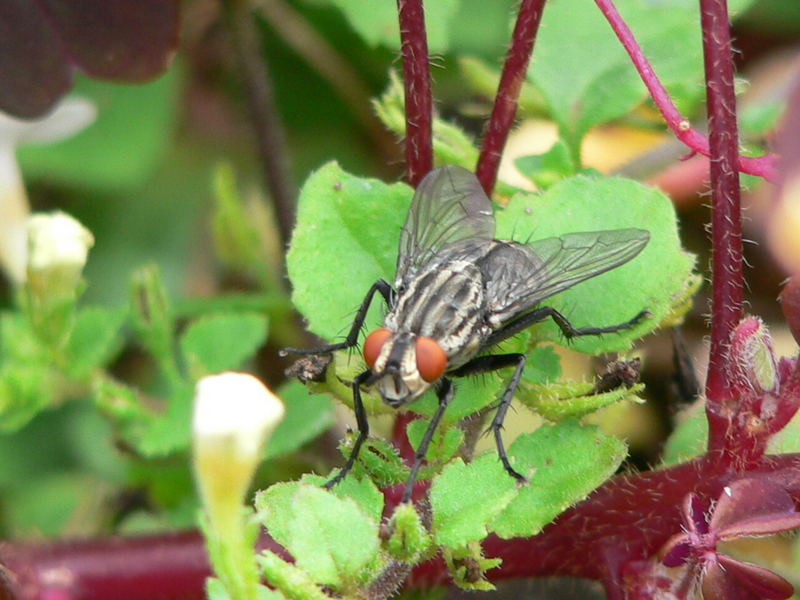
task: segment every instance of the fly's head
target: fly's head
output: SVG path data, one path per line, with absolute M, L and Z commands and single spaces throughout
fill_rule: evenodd
M 373 374 L 367 383 L 376 385 L 385 402 L 395 408 L 399 407 L 418 398 L 434 383 L 441 378 L 447 368 L 447 355 L 436 340 L 406 332 L 397 333 L 385 328 L 374 330 L 366 339 L 364 346 L 364 357 Z

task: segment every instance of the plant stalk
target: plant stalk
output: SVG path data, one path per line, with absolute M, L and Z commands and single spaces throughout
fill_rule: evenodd
M 697 153 L 707 156 L 711 156 L 710 140 L 691 126 L 689 120 L 683 117 L 675 105 L 647 59 L 632 32 L 617 10 L 613 0 L 594 0 L 606 18 L 625 49 L 669 128 L 677 138 L 691 149 L 692 153 Z M 777 156 L 772 153 L 758 157 L 746 157 L 738 156 L 734 163 L 739 171 L 762 177 L 769 181 L 775 181 L 777 174 Z M 730 48 L 729 33 L 728 35 L 728 48 Z
M 422 0 L 397 0 L 398 8 L 405 91 L 407 181 L 415 188 L 421 180 L 433 167 L 432 120 L 432 97 L 427 40 Z
M 522 0 L 520 6 L 510 48 L 507 55 L 491 115 L 486 127 L 482 146 L 476 169 L 476 175 L 487 195 L 491 196 L 496 181 L 503 150 L 516 115 L 520 92 L 526 77 L 528 67 L 546 0 Z
M 295 219 L 295 196 L 290 177 L 289 160 L 285 136 L 276 105 L 268 66 L 261 46 L 259 32 L 248 0 L 222 0 L 227 26 L 230 33 L 244 84 L 247 102 L 255 134 L 259 157 L 267 189 L 274 204 L 279 235 L 282 247 L 288 242 Z
M 732 332 L 743 316 L 743 270 L 740 185 L 737 167 L 739 158 L 733 59 L 731 48 L 729 19 L 726 0 L 700 0 L 706 82 L 712 200 L 711 228 L 712 242 L 712 283 L 713 287 L 710 356 L 709 368 L 706 383 L 706 411 L 709 422 L 709 452 L 720 451 L 725 447 L 729 420 L 731 394 L 726 371 L 726 357 Z

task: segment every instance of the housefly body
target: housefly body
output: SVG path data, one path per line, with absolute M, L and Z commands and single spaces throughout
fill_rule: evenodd
M 649 233 L 641 228 L 575 233 L 524 243 L 495 239 L 495 221 L 491 203 L 473 174 L 458 166 L 444 166 L 431 171 L 418 186 L 401 234 L 394 286 L 379 278 L 366 294 L 345 341 L 313 349 L 286 348 L 282 353 L 325 354 L 355 346 L 369 307 L 376 292 L 383 297 L 389 308 L 382 327 L 368 334 L 362 349 L 368 367 L 353 380 L 354 407 L 359 433 L 345 467 L 326 484 L 331 488 L 349 473 L 368 434 L 369 426 L 361 395 L 361 386 L 374 386 L 388 405 L 398 408 L 420 397 L 427 389 L 434 388 L 439 404 L 418 448 L 403 498 L 409 500 L 414 482 L 436 428 L 455 391 L 450 379 L 510 367 L 515 367 L 490 427 L 504 468 L 512 477 L 525 481 L 508 460 L 501 435 L 502 424 L 527 360 L 525 354 L 485 354 L 494 346 L 539 321 L 551 317 L 567 338 L 608 333 L 632 327 L 646 314 L 645 310 L 627 322 L 611 326 L 576 328 L 557 309 L 541 305 L 542 301 L 583 281 L 620 266 L 635 257 L 648 243 Z

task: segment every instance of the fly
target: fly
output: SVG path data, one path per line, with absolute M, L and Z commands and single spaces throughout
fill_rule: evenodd
M 632 327 L 647 314 L 644 310 L 629 321 L 612 326 L 576 328 L 557 310 L 540 302 L 583 281 L 609 271 L 633 259 L 649 243 L 649 232 L 637 228 L 575 233 L 525 243 L 495 239 L 495 221 L 491 203 L 474 175 L 465 169 L 450 165 L 432 170 L 418 186 L 401 234 L 394 287 L 381 278 L 370 287 L 358 311 L 345 341 L 312 349 L 286 348 L 282 353 L 323 354 L 356 346 L 367 311 L 377 291 L 389 307 L 383 326 L 367 335 L 362 351 L 368 368 L 355 377 L 352 388 L 359 434 L 344 467 L 325 486 L 330 488 L 343 479 L 352 468 L 370 429 L 361 396 L 361 386 L 374 386 L 385 402 L 396 409 L 420 397 L 427 389 L 434 388 L 439 404 L 418 447 L 402 501 L 409 500 L 418 472 L 435 431 L 455 391 L 451 379 L 515 366 L 490 427 L 504 468 L 515 479 L 526 481 L 509 463 L 501 435 L 503 422 L 526 363 L 526 354 L 484 354 L 487 350 L 538 322 L 551 317 L 567 338 L 615 332 Z

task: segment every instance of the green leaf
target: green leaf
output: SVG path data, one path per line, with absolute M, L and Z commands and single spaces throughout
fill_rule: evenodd
M 478 158 L 478 150 L 472 137 L 459 126 L 438 117 L 434 116 L 432 127 L 433 131 L 433 151 L 436 164 L 455 164 L 472 170 Z M 402 81 L 394 70 L 389 71 L 389 83 L 386 89 L 379 98 L 372 101 L 373 108 L 379 118 L 388 129 L 401 139 L 405 137 L 406 128 L 404 104 L 405 100 L 405 93 Z M 499 182 L 498 187 L 502 188 L 503 184 Z
M 120 330 L 127 315 L 127 309 L 110 309 L 102 307 L 88 307 L 79 311 L 67 344 L 66 351 L 67 359 L 66 368 L 69 375 L 77 379 L 85 378 L 95 369 L 107 365 L 118 351 L 120 346 Z
M 269 261 L 264 259 L 267 250 L 259 230 L 269 228 L 269 223 L 264 223 L 257 209 L 261 205 L 255 202 L 249 203 L 242 196 L 237 188 L 236 175 L 230 163 L 221 163 L 213 172 L 214 210 L 212 217 L 212 231 L 216 253 L 225 267 L 242 277 L 252 279 L 267 288 L 279 287 L 276 274 L 271 271 Z
M 388 527 L 391 533 L 386 545 L 392 556 L 401 561 L 414 564 L 418 562 L 430 550 L 432 539 L 412 503 L 404 503 L 396 507 Z
M 800 452 L 800 413 L 795 415 L 786 426 L 772 436 L 769 440 L 767 450 L 767 454 L 787 454 Z M 703 443 L 701 454 L 705 449 L 705 445 L 707 434 L 707 426 L 703 428 L 703 437 L 698 436 Z
M 549 6 L 544 13 L 528 78 L 539 87 L 566 140 L 577 155 L 580 148 L 580 140 L 591 127 L 626 114 L 646 97 L 646 91 L 626 52 L 599 10 L 587 9 L 581 0 L 562 0 Z M 616 3 L 619 11 L 637 39 L 659 78 L 669 92 L 682 94 L 692 105 L 702 96 L 703 62 L 697 3 L 692 0 L 670 0 L 663 2 L 640 2 L 629 0 Z
M 77 472 L 61 471 L 42 474 L 31 479 L 20 481 L 4 492 L 7 503 L 4 509 L 4 518 L 10 530 L 10 534 L 19 537 L 43 536 L 54 537 L 64 534 L 68 529 L 79 531 L 81 526 L 88 528 L 97 523 L 92 523 L 87 511 L 88 507 L 102 506 L 106 494 L 110 489 L 104 486 L 102 480 Z
M 270 459 L 293 452 L 329 428 L 335 422 L 333 404 L 329 396 L 321 394 L 310 394 L 307 388 L 298 381 L 291 381 L 278 388 L 277 394 L 283 401 L 286 408 L 285 416 L 273 433 L 268 443 L 265 458 Z
M 387 441 L 379 438 L 368 438 L 362 448 L 353 470 L 355 475 L 360 476 L 365 475 L 377 485 L 383 488 L 400 483 L 408 477 L 409 469 L 403 461 L 394 445 Z M 338 446 L 344 457 L 349 457 L 354 445 L 357 436 L 357 432 L 349 432 Z
M 191 431 L 190 427 L 194 392 L 194 387 L 187 383 L 176 388 L 169 398 L 165 413 L 147 422 L 146 427 L 138 435 L 139 439 L 133 440 L 137 448 L 144 456 L 151 457 L 165 456 L 174 452 L 188 448 L 191 437 Z
M 372 0 L 328 0 L 328 2 L 341 10 L 355 31 L 372 47 L 382 45 L 392 49 L 400 49 L 399 25 L 397 4 L 390 2 L 376 2 Z M 450 22 L 458 9 L 458 2 L 454 0 L 438 0 L 425 6 L 425 22 L 428 46 L 431 53 L 443 53 L 447 50 Z
M 591 279 L 546 300 L 545 304 L 559 310 L 576 327 L 600 327 L 614 325 L 627 321 L 644 309 L 653 315 L 631 329 L 610 334 L 574 338 L 568 342 L 570 347 L 581 352 L 594 354 L 628 349 L 632 342 L 652 330 L 672 311 L 673 303 L 681 298 L 694 264 L 694 257 L 681 249 L 673 205 L 663 193 L 634 181 L 622 178 L 594 179 L 583 176 L 577 176 L 558 183 L 542 194 L 517 194 L 506 208 L 497 213 L 497 235 L 498 239 L 536 240 L 572 232 L 607 230 L 632 227 L 649 230 L 651 238 L 644 250 L 633 260 L 611 271 Z M 555 324 L 549 319 L 532 329 L 538 338 L 564 343 L 563 336 Z
M 463 547 L 457 548 L 444 548 L 442 553 L 454 582 L 461 589 L 476 591 L 490 591 L 496 588 L 486 577 L 486 571 L 497 567 L 503 562 L 499 558 L 484 558 L 482 548 L 478 542 L 472 542 Z
M 487 535 L 487 526 L 514 498 L 518 492 L 516 480 L 507 474 L 495 453 L 486 453 L 467 465 L 459 458 L 450 463 L 434 481 L 430 490 L 430 500 L 433 512 L 433 533 L 437 544 L 452 547 L 461 547 L 472 541 L 481 539 Z
M 133 324 L 145 347 L 154 357 L 172 385 L 177 386 L 181 384 L 183 379 L 176 364 L 173 332 L 175 328 L 175 322 L 170 300 L 159 269 L 154 264 L 138 270 L 132 278 L 130 295 L 131 299 Z
M 298 483 L 275 485 L 259 498 L 259 513 L 272 536 L 289 550 L 296 561 L 296 565 L 309 573 L 316 582 L 343 590 L 356 583 L 369 581 L 379 555 L 378 523 L 365 514 L 356 501 L 350 498 L 341 498 L 330 492 L 308 484 Z
M 563 140 L 559 140 L 544 154 L 524 156 L 513 161 L 518 170 L 532 181 L 540 189 L 546 189 L 562 179 L 575 174 L 576 167 L 567 144 Z
M 7 431 L 16 431 L 25 425 L 40 412 L 52 405 L 58 397 L 58 384 L 56 378 L 48 365 L 38 362 L 32 362 L 27 364 L 15 363 L 0 368 L 0 430 Z
M 562 373 L 560 357 L 552 346 L 546 345 L 541 345 L 536 347 L 528 353 L 526 362 L 522 377 L 522 381 L 529 384 L 537 384 L 541 385 L 556 381 L 560 378 Z
M 349 498 L 357 502 L 366 515 L 377 523 L 381 522 L 384 505 L 384 496 L 370 478 L 357 478 L 351 474 L 341 481 L 330 491 L 340 498 Z M 309 483 L 321 487 L 328 481 L 327 477 L 312 475 L 305 475 L 301 479 L 302 483 Z
M 258 562 L 264 573 L 265 579 L 279 590 L 290 600 L 330 600 L 330 596 L 324 592 L 311 578 L 307 573 L 293 564 L 284 560 L 269 550 L 264 550 L 262 555 L 258 557 Z
M 0 317 L 0 359 L 4 365 L 18 361 L 24 363 L 47 361 L 47 353 L 40 343 L 28 320 L 21 313 L 9 312 L 1 312 Z
M 505 379 L 511 376 L 513 370 L 509 368 L 500 372 L 505 376 L 501 378 L 497 373 L 487 373 L 478 378 L 463 378 L 456 381 L 454 399 L 445 411 L 442 421 L 443 426 L 454 423 L 492 404 L 496 399 L 499 392 L 504 389 Z M 409 405 L 409 409 L 428 418 L 432 417 L 438 405 L 438 400 L 434 392 L 430 392 Z
M 399 237 L 412 196 L 412 189 L 403 183 L 387 185 L 377 180 L 357 178 L 342 171 L 336 163 L 328 163 L 310 176 L 304 185 L 298 203 L 297 223 L 287 257 L 287 267 L 293 288 L 293 301 L 308 321 L 308 329 L 326 339 L 334 339 L 346 332 L 352 322 L 353 312 L 360 304 L 371 285 L 380 277 L 393 281 Z M 374 329 L 381 319 L 380 298 L 376 298 L 365 325 L 367 331 Z
M 600 394 L 593 394 L 594 382 L 577 382 L 569 381 L 549 383 L 545 385 L 530 384 L 521 386 L 518 390 L 516 396 L 521 402 L 546 419 L 553 422 L 558 422 L 570 418 L 581 417 L 596 411 L 604 407 L 626 400 L 643 403 L 636 394 L 640 393 L 644 388 L 644 384 L 636 384 L 629 388 L 623 386 Z
M 446 462 L 456 453 L 463 443 L 464 439 L 464 433 L 460 428 L 456 427 L 447 428 L 440 425 L 433 437 L 427 453 L 426 459 L 429 464 Z M 415 450 L 418 448 L 423 436 L 429 425 L 430 421 L 426 419 L 417 419 L 408 424 L 407 429 L 407 433 L 409 441 Z
M 490 529 L 504 539 L 533 536 L 563 511 L 581 500 L 613 474 L 626 455 L 625 445 L 615 438 L 604 435 L 597 427 L 583 427 L 575 421 L 565 421 L 555 425 L 544 425 L 533 433 L 520 436 L 508 451 L 515 469 L 529 476 L 530 483 L 520 489 L 519 493 L 491 523 Z
M 23 172 L 29 177 L 43 177 L 50 181 L 117 191 L 129 189 L 139 184 L 151 174 L 164 154 L 171 139 L 177 112 L 177 98 L 180 91 L 180 75 L 178 69 L 171 69 L 156 81 L 142 85 L 124 85 L 79 78 L 74 92 L 95 102 L 98 112 L 97 120 L 83 132 L 62 142 L 45 146 L 23 148 L 19 154 Z
M 180 343 L 182 352 L 193 378 L 198 378 L 204 375 L 237 368 L 254 354 L 263 343 L 267 335 L 267 318 L 261 315 L 252 313 L 209 315 L 194 321 L 181 336 Z
M 690 406 L 676 417 L 677 424 L 667 440 L 662 455 L 662 466 L 670 466 L 685 462 L 704 453 L 707 449 L 708 435 L 708 423 L 705 412 L 705 402 L 701 399 Z M 796 418 L 788 424 L 786 428 L 771 438 L 769 442 L 768 453 L 795 452 L 798 448 L 797 441 L 800 437 L 797 433 L 798 422 Z

